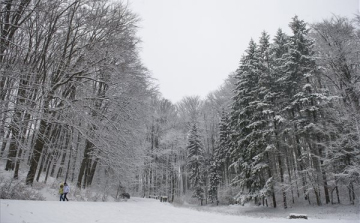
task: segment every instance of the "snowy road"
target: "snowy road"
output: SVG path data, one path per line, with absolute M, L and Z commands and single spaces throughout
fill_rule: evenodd
M 359 223 L 359 221 L 328 219 L 290 220 L 285 218 L 273 218 L 269 219 L 261 218 L 253 218 L 249 217 L 197 211 L 191 209 L 174 207 L 168 203 L 162 203 L 157 200 L 149 199 L 133 198 L 126 202 L 67 202 L 45 201 L 28 201 L 0 200 L 1 205 L 0 218 L 0 223 L 95 223 L 234 223 L 260 223 L 264 222 L 269 223 L 328 223 Z

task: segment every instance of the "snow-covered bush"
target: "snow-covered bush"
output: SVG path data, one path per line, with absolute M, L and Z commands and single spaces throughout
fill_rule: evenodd
M 231 187 L 227 187 L 229 188 L 220 188 L 218 192 L 218 199 L 221 205 L 222 204 L 234 204 L 236 203 L 234 197 L 235 197 L 235 193 L 233 191 Z
M 12 180 L 12 179 L 8 180 L 4 178 L 0 178 L 0 199 L 4 199 L 23 200 L 45 200 L 45 199 L 36 189 L 26 186 L 24 182 Z

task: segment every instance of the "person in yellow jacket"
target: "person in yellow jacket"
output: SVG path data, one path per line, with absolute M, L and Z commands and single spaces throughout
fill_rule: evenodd
M 59 191 L 60 197 L 60 201 L 64 200 L 63 199 L 63 195 L 64 193 L 63 189 L 64 185 L 62 182 L 60 185 Z

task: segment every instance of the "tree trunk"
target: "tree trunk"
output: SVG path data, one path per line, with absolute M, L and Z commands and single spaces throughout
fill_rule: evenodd
M 34 147 L 33 151 L 33 155 L 30 164 L 30 168 L 27 175 L 26 180 L 26 185 L 32 185 L 35 177 L 36 172 L 42 151 L 45 143 L 45 134 L 47 126 L 48 123 L 43 119 L 40 122 L 39 130 L 38 134 Z
M 336 193 L 338 202 L 339 205 L 340 203 L 339 192 L 338 187 L 337 185 L 335 188 L 336 189 Z
M 91 152 L 93 145 L 89 140 L 86 140 L 86 144 L 85 147 L 83 160 L 82 160 L 78 176 L 77 185 L 78 188 L 81 189 L 83 177 L 84 177 L 86 169 L 88 166 L 89 158 L 90 154 L 89 153 Z
M 20 164 L 21 157 L 22 155 L 22 151 L 23 151 L 20 147 L 19 150 L 18 155 L 15 167 L 14 175 L 14 179 L 18 179 L 18 175 Z
M 43 168 L 43 170 L 41 171 L 46 172 L 47 172 L 48 168 L 50 167 L 49 164 L 50 162 L 51 164 L 52 158 L 53 154 L 54 156 L 54 151 L 52 151 L 50 152 L 48 148 L 45 154 L 46 154 L 44 165 Z
M 285 157 L 287 168 L 287 169 L 289 177 L 290 188 L 291 188 L 292 201 L 293 205 L 295 202 L 294 194 L 293 190 L 292 179 L 292 174 L 290 166 L 289 158 L 287 156 Z M 299 198 L 299 193 L 298 196 Z
M 78 156 L 79 147 L 81 140 L 80 134 L 78 132 L 77 138 L 77 142 L 76 144 L 74 154 L 75 152 L 75 157 L 73 158 L 72 171 L 71 178 L 71 182 L 74 182 L 75 177 L 75 173 L 76 163 Z
M 281 183 L 284 184 L 284 175 L 283 166 L 281 161 L 281 157 L 279 155 L 278 158 L 278 162 L 280 173 L 280 177 Z M 284 209 L 288 208 L 287 207 L 287 201 L 286 192 L 284 186 L 283 184 L 282 186 L 282 194 Z
M 44 166 L 46 158 L 46 154 L 47 156 L 46 152 L 48 151 L 44 151 L 44 153 L 43 153 L 39 169 L 36 179 L 37 182 L 39 182 L 39 179 L 42 172 L 46 170 L 46 164 L 44 168 Z M 48 157 L 50 156 L 49 154 Z
M 308 200 L 308 192 L 307 187 L 306 176 L 304 172 L 303 174 L 304 166 L 304 162 L 302 157 L 301 156 L 301 149 L 299 136 L 297 134 L 298 128 L 296 124 L 294 122 L 293 126 L 294 130 L 294 147 L 295 145 L 294 151 L 296 156 L 296 160 L 295 160 L 301 173 L 302 182 L 304 191 L 304 196 L 305 200 Z M 293 117 L 295 117 L 295 112 L 293 108 L 291 111 L 292 118 Z
M 316 187 L 315 189 L 314 187 L 314 192 L 316 197 L 317 205 L 319 206 L 323 205 L 322 204 L 320 197 L 320 190 L 319 192 L 318 187 Z
M 95 173 L 96 169 L 99 159 L 100 158 L 96 158 L 93 163 L 89 172 L 87 183 L 87 187 L 91 186 Z
M 63 150 L 61 161 L 60 160 L 60 164 L 56 177 L 57 180 L 60 177 L 62 177 L 63 171 L 65 165 L 65 161 L 67 153 L 67 149 L 69 140 L 68 137 L 65 136 L 65 141 L 63 145 L 62 152 Z M 65 135 L 68 135 L 68 133 L 65 133 Z M 64 182 L 66 182 L 65 180 Z
M 355 192 L 353 184 L 353 182 L 350 182 L 349 186 L 348 186 L 350 201 L 350 202 L 353 206 L 355 203 Z
M 18 148 L 20 143 L 17 141 L 20 140 L 20 129 L 21 115 L 19 111 L 16 111 L 14 115 L 14 119 L 12 120 L 10 125 L 11 137 L 10 141 L 9 150 L 7 158 L 7 160 L 5 168 L 6 171 L 13 170 L 14 170 L 15 166 L 15 161 L 17 153 Z
M 44 183 L 46 183 L 50 172 L 50 169 L 53 157 L 55 156 L 55 151 L 54 151 L 50 154 L 49 152 L 48 159 L 46 165 L 46 173 Z
M 171 197 L 171 201 L 174 202 L 175 190 L 176 181 L 175 178 L 176 175 L 174 174 L 172 174 L 172 190 Z
M 326 202 L 326 204 L 330 203 L 330 200 L 328 188 L 327 180 L 325 171 L 323 169 L 322 174 L 323 178 L 324 190 Z
M 50 172 L 50 176 L 53 177 L 54 177 L 55 173 L 55 168 L 56 170 L 58 159 L 59 161 L 60 151 L 56 150 L 55 149 L 55 153 L 54 156 L 52 160 L 52 167 Z
M 2 141 L 1 148 L 0 158 L 1 157 L 3 157 L 4 152 L 7 146 L 7 143 L 9 139 L 11 131 L 7 131 L 6 136 L 5 135 Z M 5 127 L 1 128 L 2 129 Z
M 70 169 L 70 165 L 72 156 L 72 148 L 70 148 L 69 153 L 69 155 L 68 162 L 66 170 L 65 178 L 64 182 L 67 182 L 68 177 Z
M 19 135 L 14 133 L 18 131 L 14 131 L 12 134 L 12 138 L 10 143 L 9 150 L 7 158 L 7 160 L 5 168 L 6 171 L 14 170 L 15 165 L 15 161 L 17 152 L 17 144 L 16 140 L 18 140 L 18 138 L 13 138 L 18 136 Z

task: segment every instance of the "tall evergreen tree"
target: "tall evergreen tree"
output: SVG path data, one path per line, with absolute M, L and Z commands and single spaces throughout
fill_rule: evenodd
M 222 112 L 221 119 L 219 125 L 219 139 L 218 146 L 213 155 L 214 156 L 214 160 L 219 163 L 219 169 L 221 173 L 222 179 L 223 184 L 227 186 L 229 182 L 229 173 L 228 168 L 230 164 L 230 151 L 231 143 L 230 139 L 231 131 L 229 124 L 230 120 L 229 119 L 229 114 L 227 113 L 223 110 Z
M 265 183 L 262 174 L 262 170 L 267 167 L 262 162 L 262 156 L 258 156 L 261 149 L 259 146 L 261 140 L 257 140 L 259 136 L 258 132 L 256 131 L 263 123 L 257 120 L 259 117 L 257 112 L 257 104 L 260 91 L 258 83 L 259 82 L 260 66 L 259 48 L 255 42 L 251 40 L 245 56 L 241 60 L 239 69 L 237 71 L 237 77 L 238 81 L 236 85 L 234 100 L 232 107 L 230 122 L 231 122 L 232 134 L 231 138 L 232 142 L 231 156 L 232 162 L 231 167 L 239 174 L 232 180 L 233 185 L 237 185 L 240 187 L 240 191 L 235 198 L 243 202 L 254 198 L 256 203 L 259 196 L 259 192 L 261 189 L 261 185 Z
M 276 163 L 278 175 L 279 175 L 283 201 L 283 207 L 287 209 L 287 199 L 285 183 L 285 167 L 287 166 L 289 170 L 289 166 L 284 164 L 289 164 L 288 157 L 290 155 L 288 151 L 289 144 L 285 143 L 280 133 L 285 130 L 285 126 L 283 124 L 285 120 L 281 113 L 282 108 L 286 106 L 282 90 L 280 85 L 283 74 L 283 69 L 284 60 L 283 55 L 288 52 L 288 36 L 279 29 L 276 34 L 272 43 L 269 49 L 269 58 L 271 65 L 270 74 L 267 79 L 268 88 L 270 89 L 269 93 L 265 96 L 266 101 L 273 106 L 270 108 L 272 132 L 273 143 L 272 145 L 275 149 L 273 152 L 274 157 L 273 158 Z M 289 181 L 291 186 L 291 174 L 288 170 Z
M 295 152 L 299 160 L 298 165 L 302 174 L 302 179 L 306 195 L 307 195 L 306 186 L 310 183 L 316 197 L 317 204 L 321 205 L 319 184 L 324 184 L 325 196 L 328 202 L 328 191 L 326 185 L 326 179 L 325 172 L 321 173 L 321 158 L 323 155 L 322 149 L 319 145 L 323 128 L 320 121 L 318 113 L 320 108 L 320 104 L 326 96 L 317 89 L 315 78 L 318 73 L 316 68 L 313 47 L 313 41 L 309 39 L 308 34 L 309 32 L 304 21 L 295 16 L 289 25 L 292 30 L 292 35 L 290 36 L 288 45 L 289 49 L 288 53 L 284 54 L 283 58 L 285 63 L 283 67 L 283 75 L 280 80 L 284 90 L 283 94 L 286 99 L 287 106 L 283 109 L 283 113 L 287 114 L 290 126 L 293 130 L 295 148 Z M 321 178 L 325 179 L 322 182 Z
M 221 175 L 220 168 L 220 162 L 216 158 L 210 161 L 209 178 L 210 183 L 209 185 L 208 196 L 211 202 L 218 201 L 218 190 L 221 178 L 220 173 Z
M 193 190 L 193 194 L 192 197 L 194 197 L 200 200 L 202 206 L 202 202 L 204 198 L 204 178 L 203 174 L 204 170 L 204 161 L 205 163 L 204 155 L 203 146 L 201 142 L 199 133 L 198 132 L 197 125 L 194 123 L 192 126 L 188 139 L 188 144 L 187 148 L 188 154 L 188 162 L 187 166 L 190 173 L 190 180 L 191 186 Z
M 271 58 L 270 38 L 268 34 L 264 31 L 261 36 L 259 42 L 259 48 L 258 52 L 259 58 L 259 89 L 258 100 L 254 102 L 256 105 L 256 112 L 255 123 L 259 123 L 256 130 L 258 143 L 257 147 L 260 148 L 259 154 L 259 158 L 262 157 L 261 161 L 253 166 L 256 167 L 260 167 L 262 180 L 260 194 L 261 198 L 271 197 L 272 201 L 273 207 L 277 207 L 274 186 L 276 169 L 276 165 L 273 160 L 275 159 L 274 153 L 276 150 L 276 137 L 274 137 L 274 131 L 273 120 L 275 108 L 274 100 L 273 100 L 276 94 L 273 88 L 275 83 L 272 70 L 273 66 Z
M 229 168 L 230 150 L 230 137 L 229 118 L 227 114 L 223 108 L 219 125 L 219 140 L 216 149 L 212 155 L 212 159 L 210 162 L 210 170 L 209 168 L 210 175 L 209 177 L 210 181 L 209 190 L 209 197 L 212 202 L 218 199 L 218 189 L 221 182 L 226 188 L 228 185 L 229 177 L 228 166 Z

